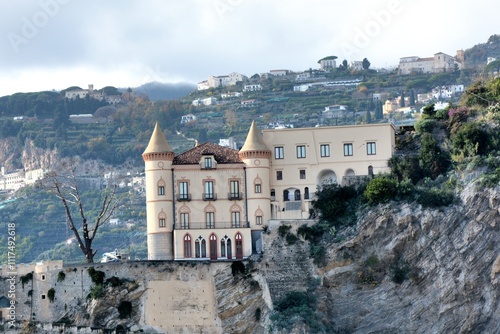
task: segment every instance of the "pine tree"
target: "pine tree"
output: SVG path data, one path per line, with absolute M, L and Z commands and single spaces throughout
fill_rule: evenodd
M 366 123 L 368 124 L 372 123 L 371 114 L 371 113 L 368 109 L 366 112 Z
M 405 107 L 405 97 L 404 92 L 402 89 L 401 94 L 400 107 L 403 107 L 401 108 Z
M 411 90 L 409 100 L 409 105 L 411 106 L 415 106 L 415 97 L 414 92 L 415 91 Z

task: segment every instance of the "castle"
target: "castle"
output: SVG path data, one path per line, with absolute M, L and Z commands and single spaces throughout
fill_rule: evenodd
M 148 260 L 176 260 L 187 259 L 222 260 L 243 259 L 262 251 L 262 232 L 270 219 L 306 219 L 310 217 L 311 202 L 318 186 L 329 183 L 352 184 L 360 178 L 388 171 L 387 163 L 393 154 L 395 141 L 395 127 L 391 123 L 327 127 L 264 130 L 262 135 L 256 125 L 252 123 L 244 144 L 240 151 L 210 143 L 204 143 L 176 156 L 157 123 L 150 140 L 143 154 L 146 178 L 147 228 Z

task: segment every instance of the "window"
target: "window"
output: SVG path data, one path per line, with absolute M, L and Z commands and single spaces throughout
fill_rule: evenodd
M 162 196 L 165 195 L 165 187 L 163 186 L 158 186 L 158 195 Z
M 206 256 L 206 241 L 201 236 L 197 238 L 195 242 L 195 257 L 198 258 L 205 258 Z
M 166 227 L 166 219 L 164 218 L 159 218 L 159 227 Z
M 304 170 L 299 170 L 299 175 L 300 179 L 306 179 L 306 171 Z
M 184 238 L 184 257 L 186 258 L 190 258 L 192 257 L 191 248 L 191 237 L 188 235 L 187 234 Z
M 226 257 L 229 259 L 233 258 L 232 257 L 231 241 L 232 240 L 228 238 L 226 234 L 222 240 L 221 238 L 221 257 Z
M 276 171 L 276 179 L 278 180 L 282 180 L 283 178 L 282 171 Z
M 310 199 L 309 196 L 309 189 L 310 188 L 306 187 L 304 189 L 304 199 Z
M 353 156 L 353 144 L 351 143 L 348 143 L 344 144 L 344 156 Z
M 262 189 L 261 184 L 255 184 L 255 193 L 261 193 L 262 191 Z
M 297 154 L 297 158 L 305 158 L 306 156 L 306 147 L 304 145 L 300 145 L 296 147 Z
M 240 198 L 239 189 L 239 181 L 230 181 L 230 199 L 238 199 Z
M 262 225 L 263 217 L 261 216 L 256 216 L 256 225 Z
M 44 281 L 46 280 L 46 275 L 44 274 L 41 275 L 41 280 Z
M 179 200 L 188 200 L 189 198 L 189 193 L 188 182 L 180 182 L 179 185 Z
M 330 155 L 330 145 L 328 144 L 321 144 L 320 147 L 320 156 L 323 157 L 329 157 Z
M 210 259 L 212 260 L 216 260 L 217 258 L 217 237 L 213 234 L 211 235 L 210 236 Z
M 209 228 L 214 228 L 215 223 L 214 212 L 206 212 L 205 215 L 206 223 L 206 227 Z
M 294 200 L 296 201 L 300 201 L 301 199 L 301 197 L 300 190 L 295 190 L 294 195 Z
M 181 225 L 181 229 L 189 229 L 189 213 L 181 213 L 180 216 Z
M 231 212 L 231 220 L 232 226 L 233 228 L 238 227 L 240 227 L 240 212 Z
M 367 145 L 367 155 L 376 155 L 376 143 L 374 142 L 368 142 Z
M 284 159 L 284 151 L 283 147 L 279 146 L 281 147 L 275 147 L 275 159 Z
M 204 160 L 204 167 L 205 169 L 209 169 L 213 168 L 212 162 L 212 158 L 210 157 L 205 157 Z
M 214 199 L 214 182 L 212 181 L 205 181 L 205 190 L 204 199 L 207 200 Z
M 243 256 L 242 240 L 242 236 L 239 232 L 235 237 L 236 240 L 235 244 L 236 252 L 236 257 L 237 259 L 241 259 Z

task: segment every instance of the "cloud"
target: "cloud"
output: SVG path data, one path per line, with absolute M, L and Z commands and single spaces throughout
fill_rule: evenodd
M 328 55 L 336 55 L 341 59 L 360 60 L 367 56 L 373 67 L 397 66 L 399 57 L 411 55 L 428 56 L 440 51 L 452 54 L 458 49 L 467 48 L 487 40 L 496 27 L 496 11 L 484 9 L 498 7 L 492 0 L 487 0 L 480 6 L 467 6 L 447 2 L 399 0 L 362 0 L 354 1 L 324 0 L 151 0 L 142 2 L 129 0 L 86 1 L 64 0 L 28 0 L 0 2 L 0 95 L 10 94 L 18 90 L 64 89 L 67 84 L 84 85 L 91 82 L 105 81 L 106 85 L 123 86 L 139 85 L 150 79 L 168 82 L 188 81 L 197 83 L 210 75 L 226 74 L 234 71 L 249 75 L 279 68 L 285 68 L 298 71 L 316 67 L 318 59 Z M 361 44 L 359 34 L 369 35 L 366 42 Z M 352 46 L 350 53 L 345 51 L 346 46 Z M 384 19 L 382 13 L 391 13 Z

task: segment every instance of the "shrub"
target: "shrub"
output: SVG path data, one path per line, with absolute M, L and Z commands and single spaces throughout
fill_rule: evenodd
M 396 176 L 399 181 L 410 179 L 414 185 L 420 180 L 421 180 L 423 176 L 421 166 L 420 168 L 418 157 L 414 156 L 397 156 L 395 155 L 389 159 L 388 164 L 391 169 L 391 175 Z
M 22 288 L 24 289 L 24 285 L 26 284 L 33 279 L 33 272 L 32 274 L 31 272 L 27 274 L 20 277 L 20 280 L 22 284 Z
M 61 282 L 64 281 L 64 280 L 66 276 L 66 274 L 62 271 L 61 271 L 58 273 L 57 282 Z
M 310 252 L 313 259 L 313 263 L 319 267 L 323 267 L 326 263 L 326 250 L 324 246 L 322 245 L 313 245 L 311 244 Z
M 440 149 L 432 135 L 428 133 L 424 133 L 422 137 L 421 147 L 418 158 L 419 160 L 419 165 L 422 169 L 424 177 L 429 176 L 433 179 L 447 171 L 450 165 L 450 158 L 448 154 Z
M 451 139 L 452 145 L 454 152 L 459 154 L 463 153 L 464 157 L 469 157 L 477 155 L 482 155 L 487 153 L 489 147 L 488 143 L 489 139 L 488 133 L 484 130 L 481 127 L 478 123 L 472 122 L 468 122 L 463 125 L 458 129 L 456 133 L 452 135 Z
M 398 184 L 397 181 L 387 177 L 378 177 L 371 180 L 368 184 L 364 193 L 365 197 L 370 204 L 384 203 L 394 198 L 397 194 L 397 188 Z
M 93 283 L 97 285 L 102 285 L 104 281 L 105 275 L 105 273 L 101 271 L 97 271 L 92 267 L 91 267 L 87 269 Z
M 355 207 L 357 204 L 357 200 L 358 194 L 354 186 L 341 186 L 337 184 L 330 184 L 324 185 L 316 191 L 316 198 L 312 203 L 313 207 L 320 213 L 320 220 L 333 223 L 337 226 L 341 224 L 339 219 L 349 213 L 355 212 Z
M 299 239 L 298 238 L 295 234 L 291 233 L 288 233 L 285 238 L 285 239 L 287 243 L 287 244 L 292 245 L 296 243 Z
M 93 299 L 98 299 L 104 296 L 105 292 L 105 290 L 102 284 L 99 284 L 92 286 L 90 289 L 89 297 Z
M 50 288 L 47 293 L 48 298 L 51 303 L 54 301 L 55 297 L 55 290 L 54 288 Z
M 356 275 L 356 281 L 358 284 L 375 286 L 375 285 L 379 284 L 382 279 L 385 275 L 385 268 L 384 264 L 380 261 L 376 255 L 372 255 L 366 259 L 360 267 Z
M 432 132 L 435 125 L 436 125 L 436 121 L 433 119 L 424 119 L 417 121 L 414 126 L 415 126 L 415 129 L 418 134 L 428 133 Z
M 255 311 L 255 319 L 257 322 L 260 321 L 261 317 L 261 312 L 262 314 L 261 308 L 257 308 Z
M 308 224 L 303 224 L 297 229 L 297 233 L 298 235 L 303 237 L 305 240 L 309 241 L 313 241 L 319 239 L 323 234 L 325 230 L 325 229 L 323 224 L 315 224 L 311 226 L 306 225 Z
M 392 265 L 390 269 L 391 271 L 391 279 L 394 283 L 398 284 L 402 284 L 404 281 L 410 277 L 410 268 L 407 262 L 405 261 L 401 258 Z
M 429 207 L 433 208 L 438 207 L 447 206 L 453 203 L 454 199 L 454 196 L 452 192 L 448 190 L 437 188 L 432 188 L 428 189 L 426 188 L 422 188 L 418 190 L 417 198 L 417 202 L 424 207 Z
M 291 229 L 291 226 L 289 225 L 280 225 L 278 229 L 278 235 L 283 238 L 284 237 L 288 234 Z

